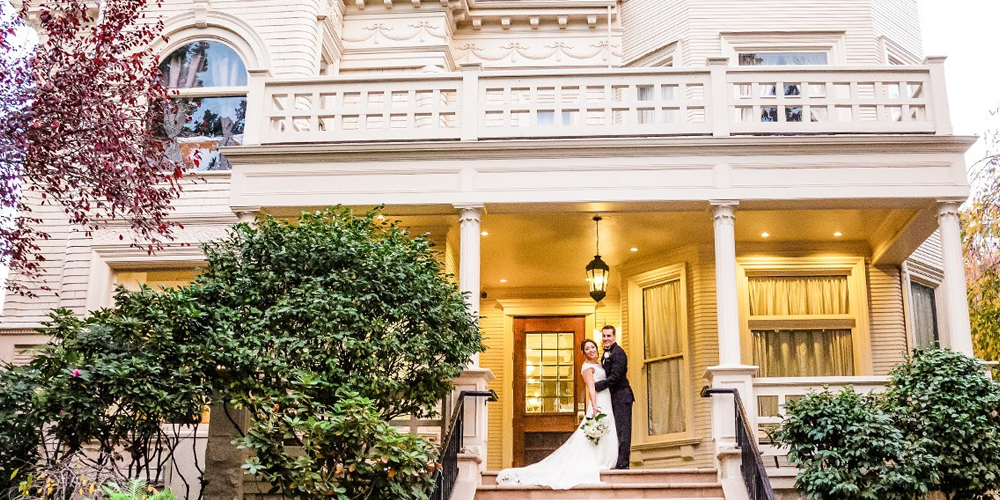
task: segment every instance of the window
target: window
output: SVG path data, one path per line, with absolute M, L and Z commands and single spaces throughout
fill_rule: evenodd
M 744 66 L 774 66 L 797 65 L 824 65 L 828 64 L 828 57 L 826 52 L 746 52 L 739 54 L 739 65 Z
M 738 54 L 739 66 L 779 66 L 802 65 L 825 65 L 829 62 L 827 52 L 745 52 Z M 784 106 L 785 122 L 803 122 L 803 106 Z M 761 108 L 760 122 L 778 122 L 778 106 L 766 106 Z M 802 95 L 800 85 L 796 83 L 784 83 L 782 87 L 782 95 L 788 97 L 797 97 Z M 777 85 L 760 85 L 761 97 L 773 97 L 777 95 Z M 741 84 L 740 95 L 749 94 L 751 86 Z M 820 116 L 812 114 L 809 121 L 822 121 Z M 742 112 L 749 113 L 752 109 L 740 108 Z M 747 116 L 741 116 L 741 121 L 750 121 Z
M 639 274 L 629 278 L 628 302 L 636 306 L 630 307 L 629 338 L 637 340 L 631 345 L 631 356 L 642 361 L 637 383 L 632 384 L 636 391 L 637 407 L 636 422 L 644 422 L 636 426 L 643 430 L 640 442 L 660 442 L 686 437 L 690 430 L 689 385 L 687 348 L 687 298 L 683 263 Z
M 684 367 L 683 330 L 680 279 L 643 288 L 643 312 L 644 370 L 646 377 L 648 416 L 648 435 L 652 436 L 684 432 L 686 426 L 684 398 Z
M 193 282 L 199 271 L 187 268 L 179 269 L 128 270 L 116 271 L 114 278 L 114 286 L 120 285 L 131 291 L 138 291 L 141 285 L 145 285 L 155 290 L 159 290 L 163 287 L 170 288 L 177 288 L 182 287 Z
M 914 347 L 925 348 L 935 345 L 939 340 L 938 324 L 935 288 L 910 280 L 910 295 L 911 327 L 914 339 Z
M 187 167 L 200 171 L 230 170 L 232 165 L 218 152 L 220 147 L 242 145 L 245 121 L 248 74 L 242 61 L 233 49 L 221 43 L 212 41 L 195 41 L 175 50 L 164 59 L 160 66 L 164 85 L 177 93 L 172 100 L 173 107 L 167 111 L 159 134 L 168 140 L 167 153 L 176 161 L 183 161 Z
M 849 286 L 847 276 L 762 276 L 748 278 L 748 297 L 754 364 L 759 367 L 759 376 L 768 377 L 846 376 L 854 374 L 854 364 L 852 330 L 846 325 L 852 321 Z

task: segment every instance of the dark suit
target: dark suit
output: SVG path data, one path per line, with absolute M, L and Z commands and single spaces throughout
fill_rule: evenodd
M 609 388 L 612 401 L 612 410 L 615 421 L 619 445 L 618 458 L 615 469 L 629 469 L 632 413 L 632 406 L 635 400 L 634 395 L 627 378 L 628 361 L 625 351 L 616 343 L 606 349 L 601 363 L 607 374 L 606 380 L 595 382 L 595 388 L 598 392 Z

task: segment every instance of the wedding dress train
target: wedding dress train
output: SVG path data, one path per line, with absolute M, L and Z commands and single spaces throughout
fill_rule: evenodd
M 579 427 L 564 444 L 540 462 L 521 468 L 506 469 L 500 472 L 497 478 L 497 484 L 514 484 L 548 486 L 554 489 L 568 489 L 581 484 L 593 484 L 600 483 L 600 471 L 612 468 L 617 463 L 618 448 L 617 435 L 611 405 L 610 391 L 605 390 L 597 393 L 597 406 L 606 416 L 604 420 L 610 424 L 607 433 L 600 439 L 598 444 L 593 444 Z M 600 364 L 585 362 L 581 369 L 581 373 L 589 369 L 594 369 L 594 383 L 606 379 L 606 372 Z M 588 405 L 586 416 L 592 415 L 592 407 Z

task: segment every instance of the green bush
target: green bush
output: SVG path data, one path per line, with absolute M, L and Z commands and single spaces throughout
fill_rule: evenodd
M 885 395 L 859 396 L 850 387 L 835 395 L 828 392 L 810 395 L 786 405 L 786 419 L 775 436 L 790 447 L 789 460 L 802 468 L 795 484 L 807 497 L 829 500 L 917 498 L 929 492 L 940 492 L 948 500 L 986 499 L 1000 489 L 1000 389 L 985 373 L 977 360 L 949 350 L 935 348 L 915 351 L 907 361 L 893 369 Z
M 938 479 L 930 485 L 932 490 L 941 491 L 950 500 L 963 499 L 994 498 L 990 493 L 1000 489 L 1000 388 L 984 374 L 982 365 L 976 360 L 950 350 L 928 349 L 915 351 L 909 362 L 898 365 L 892 372 L 886 402 L 893 412 L 895 422 L 908 442 L 915 443 L 938 461 L 935 469 Z
M 788 458 L 802 469 L 796 477 L 796 487 L 807 497 L 828 500 L 879 500 L 911 498 L 927 492 L 926 479 L 921 473 L 931 468 L 933 459 L 905 440 L 903 433 L 894 423 L 891 414 L 883 409 L 878 397 L 859 395 L 848 388 L 836 394 L 827 391 L 807 395 L 801 399 L 789 401 L 786 406 L 787 416 L 775 437 L 790 446 Z

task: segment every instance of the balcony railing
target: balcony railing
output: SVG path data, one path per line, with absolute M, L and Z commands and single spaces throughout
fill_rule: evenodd
M 494 139 L 667 136 L 718 136 L 776 134 L 908 133 L 951 134 L 941 59 L 931 59 L 923 66 L 841 67 L 733 67 L 714 59 L 706 68 L 635 68 L 509 72 L 482 71 L 476 67 L 464 67 L 461 72 L 434 75 L 414 74 L 278 79 L 255 76 L 251 86 L 246 138 L 247 144 L 430 140 L 490 140 Z
M 812 392 L 821 392 L 828 388 L 833 394 L 849 386 L 859 393 L 864 394 L 884 392 L 889 380 L 887 376 L 853 377 L 810 377 L 788 378 L 755 378 L 753 390 L 757 400 L 757 420 L 758 438 L 761 442 L 761 450 L 764 455 L 773 458 L 773 464 L 781 464 L 781 458 L 787 453 L 787 449 L 776 445 L 770 438 L 772 432 L 780 425 L 785 413 L 785 406 L 788 401 L 799 398 Z

